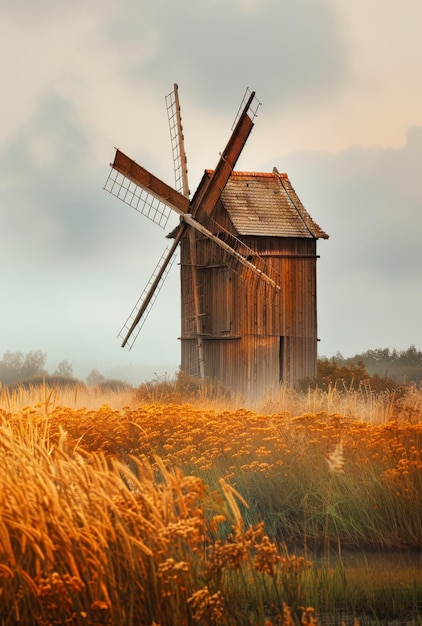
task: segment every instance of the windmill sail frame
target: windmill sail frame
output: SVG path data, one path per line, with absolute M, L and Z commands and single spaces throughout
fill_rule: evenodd
M 221 238 L 216 236 L 196 219 L 197 215 L 208 221 L 211 213 L 219 198 L 232 172 L 253 127 L 253 121 L 260 103 L 257 99 L 255 93 L 247 89 L 236 118 L 234 129 L 210 179 L 203 179 L 190 204 L 189 197 L 186 162 L 177 83 L 172 92 L 166 98 L 166 102 L 175 168 L 176 186 L 180 187 L 183 193 L 162 181 L 117 148 L 109 176 L 104 188 L 112 194 L 163 228 L 167 225 L 172 209 L 179 215 L 181 222 L 171 249 L 163 254 L 147 286 L 119 334 L 123 339 L 122 347 L 129 343 L 129 338 L 133 336 L 132 346 L 167 275 L 166 270 L 187 227 L 192 231 L 189 238 L 191 251 L 192 281 L 197 286 L 195 251 L 195 231 L 211 240 L 239 263 L 256 274 L 272 287 L 279 290 L 277 282 L 253 264 L 248 258 L 252 258 L 253 252 L 249 250 L 238 252 Z M 198 352 L 199 370 L 203 373 L 203 359 L 201 345 L 198 338 Z M 199 320 L 198 296 L 195 300 L 195 317 Z
M 188 181 L 187 158 L 184 145 L 184 138 L 179 98 L 178 93 L 178 86 L 175 82 L 173 90 L 165 97 L 170 134 L 171 146 L 173 158 L 175 185 L 175 189 L 181 193 L 187 198 L 190 194 Z
M 147 284 L 132 311 L 118 335 L 123 340 L 121 346 L 124 347 L 128 344 L 130 350 L 131 349 L 143 326 L 167 276 L 174 262 L 175 256 L 175 251 L 179 242 L 177 238 L 171 247 L 167 247 L 161 256 L 159 261 Z

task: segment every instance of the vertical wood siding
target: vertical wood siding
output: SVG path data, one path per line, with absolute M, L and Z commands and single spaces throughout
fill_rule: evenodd
M 269 389 L 273 389 L 281 383 L 292 387 L 302 378 L 316 375 L 317 353 L 316 281 L 316 240 L 273 237 L 247 237 L 245 243 L 267 261 L 278 274 L 281 291 L 276 292 L 250 271 L 240 266 L 237 272 L 227 268 L 227 259 L 214 243 L 205 238 L 198 238 L 196 243 L 197 269 L 198 274 L 201 329 L 202 333 L 206 376 L 219 379 L 227 386 L 249 398 L 262 396 Z M 182 371 L 198 376 L 198 359 L 196 343 L 195 311 L 192 290 L 191 270 L 188 238 L 183 238 L 181 249 Z

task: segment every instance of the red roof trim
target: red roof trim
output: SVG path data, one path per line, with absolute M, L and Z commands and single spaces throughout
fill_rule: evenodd
M 287 173 L 271 172 L 255 172 L 237 171 L 233 171 L 231 174 L 232 177 L 259 178 L 275 178 L 280 177 L 288 181 L 289 179 Z M 204 171 L 208 174 L 213 174 L 213 170 L 207 169 Z

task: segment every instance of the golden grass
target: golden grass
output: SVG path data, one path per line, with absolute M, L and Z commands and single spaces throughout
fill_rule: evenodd
M 94 409 L 106 403 L 113 409 L 118 409 L 135 404 L 135 391 L 131 388 L 116 391 L 110 390 L 105 391 L 97 387 L 91 388 L 84 385 L 66 387 L 42 385 L 32 385 L 28 387 L 19 386 L 11 390 L 0 384 L 0 408 L 15 414 L 26 407 L 35 407 L 47 414 L 59 406 L 64 406 L 75 409 L 84 407 L 88 409 Z
M 365 612 L 365 602 L 381 603 L 376 577 L 370 594 L 370 575 L 361 587 L 353 572 L 310 568 L 311 551 L 323 547 L 325 556 L 336 554 L 342 564 L 342 550 L 422 548 L 422 422 L 418 421 L 420 397 L 414 389 L 400 406 L 390 399 L 352 394 L 344 398 L 339 392 L 296 394 L 286 389 L 266 398 L 255 409 L 235 406 L 225 397 L 192 396 L 190 404 L 152 403 L 133 392 L 100 392 L 86 388 L 62 390 L 44 387 L 0 393 L 0 624 L 87 624 L 208 625 L 269 625 L 316 622 L 308 600 L 319 610 L 335 610 L 338 599 L 353 612 L 354 601 Z M 416 610 L 416 597 L 422 590 L 422 581 L 412 573 L 400 589 L 401 614 Z M 343 412 L 331 410 L 337 400 Z M 285 546 L 295 546 L 292 555 Z
M 246 402 L 242 397 L 226 393 L 224 389 L 217 388 L 209 381 L 200 381 L 192 392 L 182 376 L 178 379 L 160 380 L 143 384 L 139 389 L 105 390 L 98 387 L 91 388 L 86 386 L 63 387 L 43 385 L 39 386 L 20 387 L 10 390 L 0 384 L 0 407 L 15 414 L 25 407 L 37 407 L 47 414 L 59 406 L 75 409 L 84 408 L 93 410 L 105 404 L 114 410 L 120 410 L 126 407 L 134 408 L 145 405 L 189 404 L 198 408 L 214 409 L 220 411 L 246 408 L 259 414 L 267 415 L 284 412 L 293 416 L 305 413 L 333 413 L 375 424 L 381 424 L 396 419 L 402 419 L 414 423 L 422 421 L 422 390 L 410 385 L 405 397 L 397 398 L 395 394 L 387 392 L 376 394 L 368 387 L 364 385 L 358 390 L 333 387 L 326 391 L 318 389 L 310 389 L 306 392 L 300 392 L 284 387 L 268 391 L 265 396 L 257 400 Z
M 131 466 L 103 453 L 90 452 L 69 441 L 61 426 L 56 433 L 48 428 L 53 420 L 36 412 L 27 411 L 17 416 L 3 415 L 0 428 L 0 461 L 2 468 L 0 496 L 0 621 L 4 624 L 125 624 L 199 625 L 264 623 L 265 609 L 272 599 L 267 584 L 281 575 L 288 578 L 293 561 L 283 560 L 265 533 L 263 523 L 245 528 L 238 504 L 247 504 L 233 487 L 221 479 L 219 492 L 209 490 L 201 478 L 185 474 L 156 457 L 153 464 L 144 459 L 132 459 Z M 258 589 L 258 607 L 250 604 L 248 588 Z M 242 580 L 243 593 L 238 593 L 233 580 Z M 281 599 L 275 611 L 284 611 Z M 251 621 L 245 617 L 244 610 L 251 612 Z

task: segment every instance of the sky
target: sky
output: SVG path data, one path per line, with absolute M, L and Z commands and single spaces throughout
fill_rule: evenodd
M 84 378 L 92 368 L 118 376 L 145 365 L 157 377 L 177 370 L 180 359 L 179 269 L 175 263 L 131 352 L 121 348 L 117 335 L 153 271 L 167 242 L 166 232 L 103 190 L 116 146 L 167 183 L 174 185 L 173 165 L 164 95 L 178 82 L 191 191 L 195 191 L 204 170 L 215 166 L 227 140 L 246 87 L 254 89 L 261 103 L 252 133 L 236 166 L 238 170 L 287 172 L 306 209 L 331 238 L 318 241 L 318 327 L 320 356 L 351 356 L 373 348 L 422 349 L 421 323 L 422 149 L 422 44 L 420 36 L 422 5 L 418 0 L 236 0 L 93 0 L 89 1 L 19 0 L 0 4 L 1 97 L 0 190 L 0 245 L 1 299 L 0 352 L 41 350 L 47 353 L 47 369 L 52 372 L 63 359 L 71 362 L 76 376 Z

